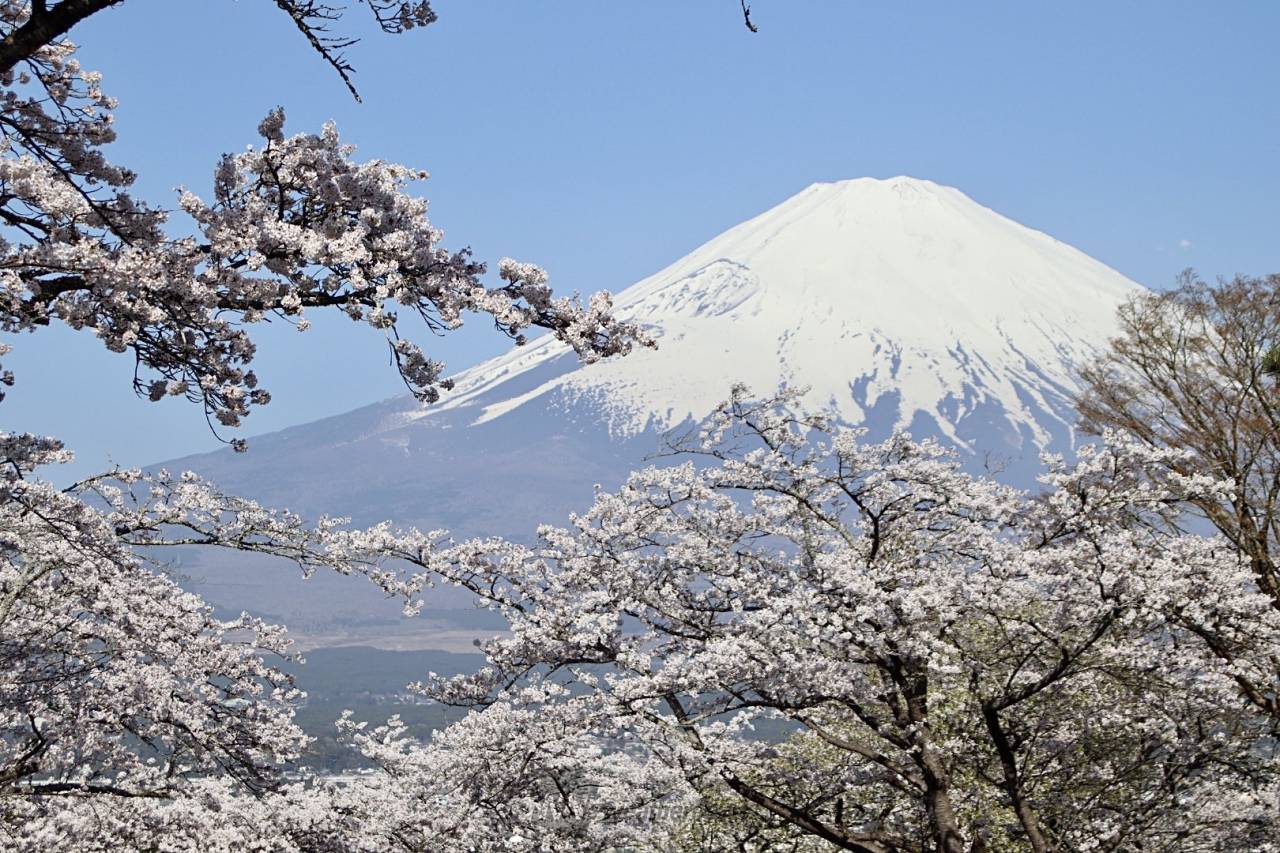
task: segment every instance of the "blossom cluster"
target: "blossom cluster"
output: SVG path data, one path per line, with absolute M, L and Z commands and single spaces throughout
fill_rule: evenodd
M 272 319 L 307 330 L 312 309 L 333 309 L 382 332 L 406 386 L 422 401 L 434 401 L 448 384 L 443 365 L 402 335 L 404 316 L 416 318 L 433 333 L 455 329 L 469 312 L 488 315 L 497 329 L 521 342 L 530 326 L 549 330 L 587 360 L 628 352 L 635 343 L 653 344 L 643 331 L 612 316 L 608 294 L 595 294 L 586 306 L 551 293 L 545 272 L 531 264 L 502 261 L 499 286 L 485 286 L 485 264 L 441 246 L 442 234 L 427 218 L 427 202 L 407 192 L 411 183 L 428 177 L 423 171 L 376 160 L 358 163 L 331 123 L 318 134 L 285 135 L 283 109 L 272 110 L 257 127 L 264 144 L 221 159 L 215 170 L 210 201 L 183 189 L 177 205 L 196 226 L 184 237 L 166 211 L 148 206 L 129 195 L 135 174 L 108 161 L 102 147 L 114 140 L 113 100 L 101 90 L 99 74 L 82 70 L 71 42 L 57 39 L 0 77 L 0 332 L 30 332 L 55 321 L 94 332 L 111 352 L 131 351 L 138 362 L 133 387 L 150 400 L 182 395 L 203 404 L 207 415 L 223 427 L 237 427 L 253 407 L 271 401 L 250 365 L 256 355 L 250 327 Z M 21 27 L 31 9 L 25 2 L 0 4 L 0 35 Z M 402 4 L 397 26 L 424 25 L 434 17 L 428 4 Z
M 867 444 L 860 432 L 793 415 L 784 400 L 753 403 L 739 390 L 681 464 L 639 470 L 619 492 L 602 494 L 569 528 L 544 527 L 536 547 L 485 539 L 437 549 L 424 567 L 471 591 L 509 621 L 509 633 L 483 645 L 490 665 L 477 675 L 428 680 L 416 688 L 437 701 L 472 708 L 470 716 L 429 743 L 413 746 L 395 725 L 356 736 L 356 744 L 390 772 L 345 793 L 378 804 L 362 811 L 362 838 L 445 837 L 442 849 L 505 849 L 519 838 L 555 839 L 550 849 L 668 849 L 699 837 L 699 849 L 762 849 L 825 842 L 847 849 L 1275 850 L 1280 827 L 1276 742 L 1280 617 L 1227 542 L 1179 532 L 1177 505 L 1201 493 L 1231 489 L 1206 477 L 1175 475 L 1162 453 L 1112 436 L 1071 464 L 1048 458 L 1043 493 L 1032 495 L 965 473 L 947 450 L 903 435 Z M 633 787 L 619 794 L 617 773 L 630 774 Z

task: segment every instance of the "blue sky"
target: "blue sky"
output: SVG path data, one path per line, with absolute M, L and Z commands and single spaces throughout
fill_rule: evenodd
M 517 257 L 542 263 L 562 291 L 620 289 L 815 181 L 907 174 L 958 187 L 983 204 L 1078 247 L 1143 284 L 1162 288 L 1188 265 L 1207 275 L 1280 272 L 1280 59 L 1274 49 L 1280 6 L 1273 2 L 866 2 L 755 0 L 756 35 L 744 29 L 735 0 L 563 1 L 437 0 L 438 24 L 397 38 L 372 33 L 358 8 L 343 26 L 366 39 L 349 51 L 365 102 L 358 105 L 269 0 L 130 0 L 73 30 L 85 66 L 103 71 L 105 89 L 120 99 L 115 160 L 138 170 L 140 195 L 167 204 L 179 184 L 206 195 L 217 157 L 256 141 L 254 127 L 270 107 L 285 105 L 289 131 L 314 130 L 331 118 L 363 157 L 399 161 L 432 171 L 421 187 L 450 248 L 470 244 L 481 258 Z M 4 403 L 7 426 L 62 436 L 81 458 L 66 474 L 86 474 L 107 463 L 142 464 L 217 446 L 197 409 L 174 400 L 150 405 L 131 396 L 131 358 L 112 355 L 86 335 L 51 329 L 13 341 L 18 384 Z M 250 416 L 247 435 L 334 414 L 402 392 L 379 337 L 367 328 L 336 320 L 305 334 L 266 330 L 257 367 L 275 402 Z M 433 354 L 460 369 L 505 349 L 504 340 L 480 324 L 434 343 Z

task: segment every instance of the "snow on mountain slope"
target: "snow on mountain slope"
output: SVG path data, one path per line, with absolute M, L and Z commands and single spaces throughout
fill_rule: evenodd
M 584 402 L 597 411 L 612 435 L 627 436 L 705 417 L 736 380 L 763 394 L 784 386 L 810 386 L 805 403 L 851 424 L 890 418 L 892 428 L 924 428 L 976 452 L 995 421 L 1011 439 L 1002 444 L 1048 447 L 1071 426 L 1072 368 L 1105 342 L 1114 329 L 1115 309 L 1138 285 L 1077 250 L 982 207 L 958 190 L 903 177 L 813 185 L 787 201 L 708 242 L 681 260 L 617 295 L 619 314 L 648 324 L 659 340 L 659 349 L 583 367 L 575 364 L 564 346 L 546 337 L 458 375 L 456 389 L 436 408 L 410 412 L 407 418 L 432 418 L 453 410 L 474 409 L 473 424 L 504 416 L 541 397 L 572 409 Z M 559 369 L 530 388 L 509 392 L 516 380 L 554 364 Z
M 701 419 L 741 381 L 763 396 L 783 386 L 810 386 L 803 404 L 869 429 L 873 440 L 905 426 L 918 437 L 937 436 L 958 446 L 972 469 L 995 463 L 1014 485 L 1033 486 L 1040 451 L 1071 449 L 1073 369 L 1113 334 L 1115 310 L 1138 286 L 1077 250 L 988 210 L 956 190 L 908 177 L 814 185 L 771 210 L 724 233 L 665 269 L 616 295 L 620 314 L 645 322 L 659 339 L 659 349 L 585 366 L 551 338 L 541 338 L 456 376 L 456 389 L 428 408 L 406 396 L 251 440 L 249 454 L 221 452 L 171 462 L 168 468 L 197 470 L 230 490 L 313 517 L 324 513 L 350 515 L 360 525 L 387 519 L 428 529 L 528 539 L 542 522 L 559 523 L 590 504 L 595 483 L 612 489 L 662 445 L 662 431 Z M 259 561 L 216 556 L 183 558 L 182 568 L 208 600 L 234 613 L 243 608 L 286 624 L 308 645 L 363 643 L 393 647 L 447 648 L 468 642 L 466 611 L 449 610 L 429 619 L 406 620 L 365 583 L 322 573 L 304 585 L 286 568 L 271 572 Z M 469 602 L 437 590 L 431 607 L 469 607 Z

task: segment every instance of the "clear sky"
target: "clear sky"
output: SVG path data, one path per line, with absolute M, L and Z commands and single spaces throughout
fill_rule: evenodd
M 269 0 L 129 0 L 73 30 L 85 66 L 104 72 L 104 88 L 121 100 L 113 159 L 140 172 L 139 195 L 167 205 L 179 184 L 207 197 L 217 156 L 257 141 L 254 128 L 270 107 L 285 105 L 289 131 L 314 130 L 331 118 L 363 157 L 403 162 L 432 171 L 421 187 L 450 248 L 471 245 L 481 258 L 515 257 L 541 263 L 564 292 L 622 288 L 815 181 L 906 174 L 956 186 L 983 204 L 1080 248 L 1143 284 L 1162 288 L 1188 265 L 1207 275 L 1280 272 L 1280 2 L 1252 2 L 888 2 L 755 0 L 755 35 L 742 26 L 737 0 L 436 0 L 439 23 L 396 38 L 370 32 L 360 8 L 342 26 L 367 38 L 349 51 L 365 102 L 358 105 Z M 88 335 L 46 330 L 12 341 L 18 382 L 3 405 L 5 427 L 60 435 L 80 456 L 70 475 L 87 473 L 107 463 L 144 464 L 216 446 L 195 406 L 136 401 L 129 387 L 133 359 L 110 354 Z M 378 335 L 366 327 L 333 320 L 304 335 L 279 330 L 262 335 L 258 371 L 275 400 L 248 419 L 247 435 L 335 414 L 403 392 Z M 481 324 L 436 343 L 432 353 L 459 370 L 506 348 L 503 340 Z

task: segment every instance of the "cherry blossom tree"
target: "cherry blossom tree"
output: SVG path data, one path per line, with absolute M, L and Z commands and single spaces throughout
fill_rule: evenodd
M 1083 427 L 1094 432 L 1113 428 L 1151 446 L 1179 448 L 1188 452 L 1174 459 L 1183 471 L 1207 471 L 1231 479 L 1237 486 L 1227 501 L 1213 496 L 1195 501 L 1191 506 L 1249 558 L 1258 583 L 1280 609 L 1280 570 L 1276 556 L 1280 541 L 1280 423 L 1275 380 L 1280 369 L 1280 275 L 1205 282 L 1189 270 L 1180 275 L 1177 288 L 1133 297 L 1119 312 L 1119 333 L 1106 352 L 1080 371 L 1084 386 L 1077 402 Z
M 5 99 L 0 115 L 0 222 L 6 226 L 0 248 L 0 330 L 10 334 L 35 330 L 56 321 L 94 332 L 109 350 L 135 355 L 135 390 L 153 400 L 180 394 L 202 403 L 208 416 L 225 426 L 236 427 L 252 408 L 271 399 L 249 366 L 255 352 L 248 328 L 266 319 L 288 321 L 305 331 L 309 310 L 336 309 L 383 332 L 404 382 L 419 399 L 432 402 L 446 382 L 442 365 L 400 334 L 404 311 L 437 332 L 458 327 L 467 311 L 489 315 L 498 329 L 517 339 L 530 326 L 549 329 L 587 360 L 627 352 L 640 333 L 610 316 L 608 294 L 596 294 L 586 308 L 551 293 L 545 273 L 534 265 L 505 260 L 500 265 L 501 287 L 486 287 L 481 280 L 485 265 L 440 246 L 441 234 L 426 218 L 426 201 L 405 193 L 406 185 L 427 173 L 379 161 L 357 164 L 331 124 L 319 134 L 284 135 L 284 112 L 276 109 L 259 125 L 263 146 L 223 158 L 215 171 L 211 201 L 183 191 L 179 206 L 195 222 L 194 234 L 176 238 L 164 230 L 170 214 L 136 200 L 127 192 L 135 173 L 109 162 L 101 147 L 113 140 L 112 99 L 102 92 L 99 75 L 81 70 L 69 41 L 44 44 L 0 77 Z M 0 32 L 18 33 L 30 7 L 10 2 L 0 9 Z
M 567 529 L 543 527 L 537 547 L 487 540 L 423 550 L 410 534 L 391 534 L 376 550 L 401 557 L 474 593 L 507 618 L 511 631 L 483 645 L 490 665 L 475 676 L 428 680 L 416 688 L 437 701 L 473 708 L 469 716 L 427 744 L 414 744 L 395 722 L 370 732 L 351 723 L 357 745 L 386 770 L 367 783 L 333 793 L 365 839 L 386 849 L 504 849 L 843 849 L 860 851 L 1277 850 L 1280 822 L 1276 729 L 1280 618 L 1227 541 L 1177 533 L 1178 502 L 1229 490 L 1208 477 L 1177 474 L 1169 453 L 1111 436 L 1071 465 L 1050 459 L 1039 497 L 966 475 L 940 446 L 899 436 L 875 445 L 820 418 L 791 415 L 785 400 L 755 404 L 739 391 L 697 440 L 678 445 L 685 462 L 636 472 L 621 491 L 603 495 Z
M 117 471 L 59 491 L 31 475 L 34 466 L 62 461 L 69 456 L 55 440 L 7 434 L 0 439 L 0 662 L 0 837 L 6 850 L 92 849 L 150 849 L 163 837 L 178 849 L 218 849 L 200 840 L 206 828 L 218 825 L 228 850 L 247 849 L 244 839 L 256 837 L 260 817 L 227 823 L 228 811 L 271 812 L 264 795 L 284 796 L 285 772 L 307 741 L 291 718 L 298 695 L 290 677 L 268 661 L 292 655 L 284 630 L 245 615 L 229 620 L 215 618 L 208 605 L 170 580 L 161 561 L 166 547 L 204 545 L 270 554 L 290 560 L 309 573 L 321 568 L 366 576 L 413 612 L 422 580 L 383 567 L 378 552 L 359 549 L 362 541 L 382 542 L 378 532 L 334 534 L 341 520 L 322 519 L 315 527 L 286 512 L 275 512 L 222 492 L 193 476 Z
M 585 305 L 552 294 L 543 271 L 531 264 L 502 260 L 496 287 L 484 284 L 485 265 L 441 245 L 442 234 L 426 219 L 426 202 L 407 191 L 425 172 L 378 161 L 358 163 L 330 124 L 318 134 L 285 135 L 283 110 L 271 111 L 258 128 L 263 144 L 218 162 L 209 194 L 184 191 L 176 201 L 190 228 L 130 194 L 135 173 L 108 160 L 115 103 L 101 88 L 99 75 L 82 69 L 65 34 L 78 21 L 114 3 L 97 0 L 2 2 L 0 14 L 0 332 L 13 337 L 59 323 L 95 333 L 109 351 L 134 355 L 134 390 L 152 400 L 181 395 L 202 406 L 210 422 L 231 429 L 271 397 L 252 370 L 254 324 L 275 319 L 305 330 L 314 310 L 339 311 L 382 332 L 408 389 L 429 403 L 447 386 L 442 365 L 401 335 L 404 314 L 436 333 L 458 327 L 468 311 L 488 316 L 500 332 L 519 340 L 530 326 L 547 329 L 589 362 L 649 341 L 640 331 L 611 317 L 609 295 L 597 294 Z M 266 553 L 291 560 L 306 573 L 321 569 L 364 575 L 413 613 L 423 579 L 387 566 L 385 527 L 353 532 L 335 518 L 312 524 L 225 493 L 191 475 L 113 471 L 59 491 L 35 471 L 70 458 L 57 439 L 0 432 L 0 846 L 7 850 L 327 849 L 329 812 L 285 774 L 307 740 L 291 719 L 298 692 L 273 661 L 291 653 L 283 629 L 246 616 L 225 620 L 169 578 L 162 556 L 168 546 L 203 546 Z M 326 34 L 342 10 L 322 3 L 277 2 L 350 86 L 350 67 L 340 54 L 350 41 Z M 384 31 L 398 32 L 432 22 L 430 4 L 366 1 Z M 414 534 L 415 547 L 431 550 L 434 537 Z

